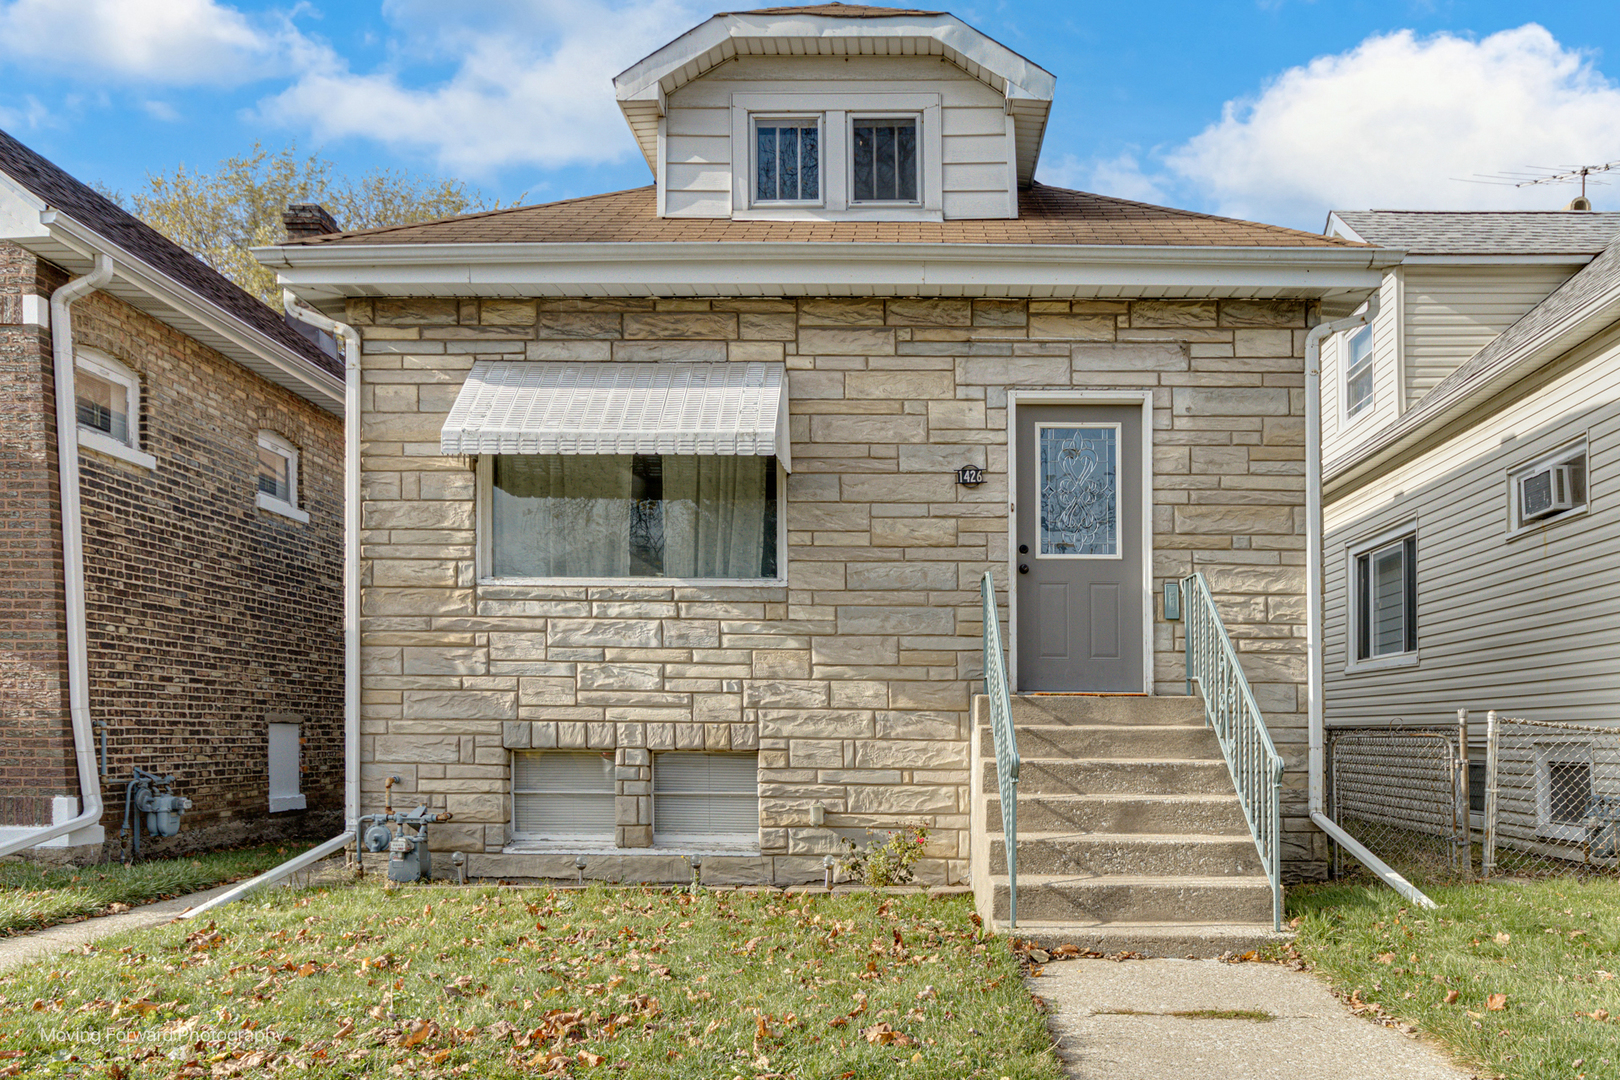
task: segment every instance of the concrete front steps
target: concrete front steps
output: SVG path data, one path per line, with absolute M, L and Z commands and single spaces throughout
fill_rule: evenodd
M 1215 736 L 1205 725 L 1201 701 L 1187 697 L 1044 695 L 1012 698 L 1012 718 L 1022 761 L 1018 808 L 1018 937 L 1053 946 L 1065 943 L 1106 953 L 1204 957 L 1249 950 L 1277 938 L 1272 929 L 1272 896 Z M 975 699 L 971 873 L 979 914 L 999 932 L 1006 932 L 1010 904 L 1004 832 L 986 698 Z

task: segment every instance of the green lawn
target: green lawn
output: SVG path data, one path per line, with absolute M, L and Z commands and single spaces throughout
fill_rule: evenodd
M 174 897 L 257 874 L 310 847 L 310 843 L 287 843 L 263 845 L 176 859 L 155 859 L 130 865 L 113 864 L 84 867 L 41 867 L 25 861 L 0 861 L 0 937 L 63 922 L 124 909 L 115 905 L 130 906 Z
M 1417 909 L 1382 884 L 1297 887 L 1288 891 L 1289 914 L 1301 917 L 1296 951 L 1356 1003 L 1372 1004 L 1444 1042 L 1463 1061 L 1515 1080 L 1591 1080 L 1620 1076 L 1620 1020 L 1611 1014 L 1620 1013 L 1620 884 L 1610 881 L 1557 880 L 1432 888 L 1428 893 L 1442 907 L 1435 911 Z
M 105 939 L 93 950 L 0 975 L 0 1075 L 152 1077 L 256 1076 L 291 1068 L 299 1076 L 409 1075 L 419 1077 L 585 1075 L 685 1078 L 1038 1078 L 1060 1080 L 1061 1069 L 1006 939 L 979 939 L 966 897 L 826 895 L 590 889 L 584 891 L 385 888 L 369 884 L 283 891 L 216 911 L 217 926 L 184 923 Z

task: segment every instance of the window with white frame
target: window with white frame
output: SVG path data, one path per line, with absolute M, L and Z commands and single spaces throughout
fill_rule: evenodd
M 494 578 L 594 578 L 777 579 L 778 573 L 778 465 L 775 457 L 735 455 L 494 455 L 488 470 L 488 564 Z
M 615 838 L 615 769 L 613 752 L 545 750 L 541 751 L 512 751 L 513 835 L 514 839 L 540 841 L 583 841 L 613 845 Z
M 1509 474 L 1509 532 L 1516 533 L 1583 513 L 1587 508 L 1588 490 L 1587 480 L 1588 464 L 1587 439 L 1583 437 L 1511 470 Z
M 156 460 L 141 451 L 139 415 L 140 403 L 140 381 L 135 372 L 105 354 L 81 351 L 76 357 L 74 380 L 75 409 L 80 445 L 152 468 Z
M 821 201 L 821 121 L 819 117 L 753 117 L 753 202 L 757 205 L 795 205 L 816 204 Z
M 1344 366 L 1344 383 L 1343 390 L 1344 412 L 1347 419 L 1354 418 L 1372 406 L 1374 399 L 1374 356 L 1372 326 L 1366 325 L 1348 333 L 1343 340 Z
M 661 846 L 702 843 L 753 847 L 758 842 L 759 806 L 757 773 L 758 755 L 750 753 L 663 752 L 653 756 L 653 817 L 654 845 Z
M 1415 531 L 1400 535 L 1384 537 L 1351 553 L 1352 657 L 1358 663 L 1415 655 L 1417 649 L 1416 546 Z
M 259 431 L 258 438 L 257 478 L 257 504 L 260 508 L 305 522 L 309 516 L 298 507 L 299 452 L 291 442 L 270 431 Z
M 920 187 L 919 121 L 916 116 L 904 117 L 855 117 L 850 120 L 850 203 L 918 203 Z
M 1591 747 L 1571 742 L 1538 745 L 1536 752 L 1536 784 L 1537 832 L 1544 836 L 1577 841 L 1585 838 L 1585 822 L 1593 796 Z

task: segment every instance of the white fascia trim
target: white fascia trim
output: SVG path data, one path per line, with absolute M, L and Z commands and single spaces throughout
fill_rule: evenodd
M 804 15 L 784 16 L 733 14 L 714 16 L 615 76 L 613 81 L 618 101 L 659 99 L 671 88 L 660 85 L 665 78 L 676 76 L 675 87 L 692 80 L 679 77 L 683 69 L 735 39 L 907 39 L 931 39 L 1006 82 L 1006 97 L 1051 101 L 1055 92 L 1056 76 L 952 16 L 857 18 Z M 730 49 L 725 59 L 736 53 Z
M 1334 500 L 1374 479 L 1397 460 L 1403 452 L 1467 414 L 1542 365 L 1574 349 L 1620 318 L 1620 284 L 1597 296 L 1576 313 L 1545 329 L 1539 336 L 1450 391 L 1445 399 L 1426 399 L 1418 407 L 1356 447 L 1323 466 L 1324 495 Z
M 1127 291 L 1164 287 L 1231 290 L 1235 287 L 1288 290 L 1304 295 L 1379 288 L 1384 267 L 1398 263 L 1399 253 L 1384 250 L 1081 245 L 634 243 L 585 244 L 350 245 L 258 248 L 253 252 L 293 290 L 354 290 L 354 295 L 376 295 L 395 289 L 411 295 L 432 295 L 437 288 L 458 296 L 477 286 L 587 288 L 595 284 L 624 295 L 658 295 L 703 287 L 740 286 L 763 292 L 837 282 L 841 293 L 892 293 L 894 289 L 949 287 L 955 295 L 1004 296 L 1010 287 L 1035 288 L 1092 285 Z
M 1342 238 L 1358 242 L 1366 242 L 1365 238 L 1359 234 L 1335 212 L 1330 212 L 1322 235 Z
M 178 282 L 58 210 L 46 210 L 40 217 L 54 239 L 85 254 L 104 253 L 114 261 L 117 275 L 177 311 L 201 323 L 284 374 L 288 381 L 281 384 L 338 416 L 343 414 L 344 381 L 319 369 L 278 342 L 272 340 Z

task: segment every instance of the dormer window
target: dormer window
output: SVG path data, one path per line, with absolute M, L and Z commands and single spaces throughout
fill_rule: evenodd
M 916 117 L 891 118 L 854 118 L 851 123 L 852 170 L 851 183 L 851 201 L 855 203 L 916 203 L 918 199 L 918 122 Z
M 796 118 L 754 118 L 754 201 L 756 205 L 799 205 L 819 203 L 821 199 L 820 120 L 817 116 Z

